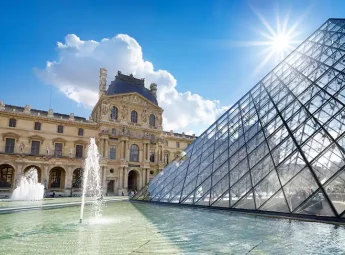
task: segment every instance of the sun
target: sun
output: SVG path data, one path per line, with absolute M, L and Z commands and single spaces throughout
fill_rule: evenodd
M 274 51 L 279 53 L 287 51 L 291 48 L 290 38 L 285 34 L 279 34 L 274 37 L 271 43 L 272 43 L 272 47 Z
M 276 13 L 275 22 L 271 25 L 263 15 L 258 12 L 258 11 L 251 7 L 252 10 L 259 20 L 258 25 L 261 27 L 254 27 L 254 31 L 258 36 L 258 40 L 254 41 L 241 41 L 234 44 L 239 47 L 253 47 L 253 46 L 261 48 L 261 49 L 257 51 L 260 59 L 259 65 L 253 70 L 253 74 L 260 72 L 265 65 L 270 63 L 277 64 L 283 60 L 296 46 L 302 42 L 298 38 L 300 34 L 299 26 L 303 19 L 305 15 L 303 15 L 292 24 L 289 24 L 289 11 L 285 17 L 282 17 Z M 273 21 L 272 17 L 270 17 L 270 21 Z

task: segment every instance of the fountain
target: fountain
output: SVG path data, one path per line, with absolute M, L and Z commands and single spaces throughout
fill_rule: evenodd
M 82 200 L 80 216 L 80 223 L 82 223 L 85 203 L 85 196 L 91 197 L 91 211 L 95 218 L 100 218 L 102 215 L 102 210 L 103 200 L 101 182 L 101 176 L 99 162 L 99 154 L 97 146 L 94 138 L 90 138 L 90 142 L 87 153 L 87 157 L 85 161 L 84 171 L 83 176 L 83 183 Z
M 42 200 L 44 195 L 44 185 L 38 182 L 38 176 L 37 169 L 33 167 L 32 166 L 25 174 L 21 176 L 19 180 L 19 184 L 16 189 L 12 192 L 11 200 L 22 200 L 20 201 L 27 200 Z

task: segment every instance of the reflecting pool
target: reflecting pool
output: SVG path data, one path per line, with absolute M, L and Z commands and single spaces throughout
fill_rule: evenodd
M 195 208 L 185 208 L 137 202 L 122 201 L 106 202 L 104 207 L 103 218 L 95 221 L 88 217 L 89 211 L 85 210 L 85 220 L 83 224 L 79 224 L 80 206 L 64 208 L 26 211 L 0 215 L 0 254 L 345 254 L 345 227 L 328 224 L 249 216 L 227 212 Z

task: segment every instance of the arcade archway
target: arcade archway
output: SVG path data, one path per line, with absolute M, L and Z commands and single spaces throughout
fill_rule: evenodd
M 5 164 L 1 165 L 0 166 L 0 188 L 12 188 L 13 186 L 15 170 L 14 169 L 11 165 Z
M 33 165 L 29 165 L 31 166 L 27 166 L 24 170 L 24 174 L 30 170 L 31 168 L 35 168 L 37 170 L 38 180 L 39 183 L 43 183 L 41 181 L 41 174 L 42 176 L 41 172 L 42 173 L 41 169 L 37 166 Z
M 55 167 L 50 170 L 49 179 L 49 188 L 52 189 L 64 189 L 65 185 L 65 177 L 66 173 L 64 169 L 61 167 Z
M 139 173 L 135 170 L 131 170 L 128 174 L 128 190 L 133 191 L 138 191 L 140 187 L 139 188 L 140 178 Z

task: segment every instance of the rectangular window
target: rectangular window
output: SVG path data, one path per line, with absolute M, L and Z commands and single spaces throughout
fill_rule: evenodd
M 40 141 L 32 141 L 31 148 L 31 154 L 35 155 L 39 155 L 40 149 Z
M 41 130 L 41 123 L 39 122 L 35 122 L 34 126 L 34 130 Z
M 63 126 L 62 125 L 58 125 L 57 133 L 63 133 Z
M 62 157 L 62 152 L 63 144 L 61 143 L 55 143 L 55 156 L 58 157 Z
M 76 158 L 82 158 L 83 156 L 83 145 L 76 145 Z
M 78 136 L 83 136 L 84 135 L 84 131 L 83 128 L 79 128 L 78 131 Z
M 180 148 L 180 143 L 178 142 L 176 142 L 176 147 L 179 148 Z
M 112 146 L 111 148 L 110 146 L 109 155 L 109 159 L 114 160 L 116 159 L 116 148 Z
M 11 118 L 9 121 L 9 127 L 16 127 L 16 119 Z
M 15 139 L 11 138 L 6 138 L 5 151 L 7 153 L 14 153 Z

